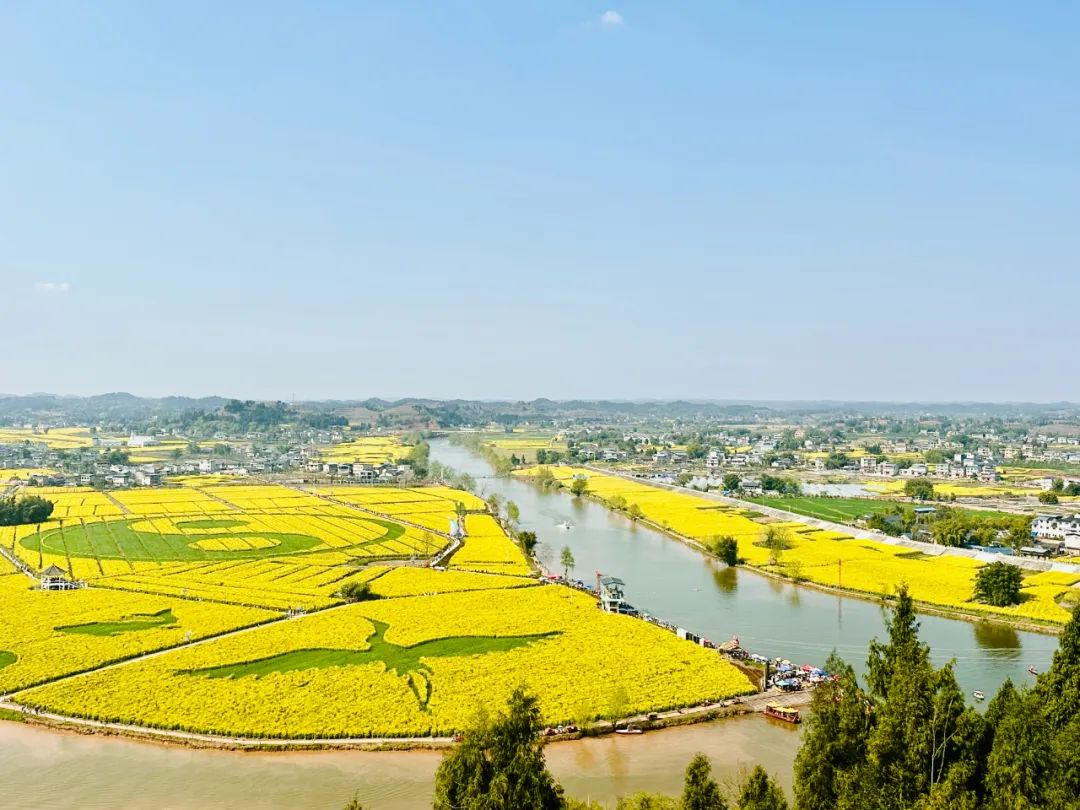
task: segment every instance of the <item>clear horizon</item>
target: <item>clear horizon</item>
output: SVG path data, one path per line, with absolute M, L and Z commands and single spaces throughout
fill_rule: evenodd
M 11 3 L 0 9 L 0 96 L 7 126 L 0 128 L 0 271 L 8 347 L 0 391 L 106 392 L 292 400 L 367 399 L 366 391 L 404 391 L 429 398 L 1051 403 L 1080 400 L 1080 380 L 1068 373 L 1075 337 L 1066 304 L 1079 294 L 1080 167 L 1075 149 L 1078 6 L 1054 3 L 1034 9 L 998 1 L 958 8 L 920 1 L 900 6 L 593 3 L 564 0 L 545 4 L 448 3 L 426 8 L 390 5 L 190 4 L 168 8 L 129 2 L 69 7 Z

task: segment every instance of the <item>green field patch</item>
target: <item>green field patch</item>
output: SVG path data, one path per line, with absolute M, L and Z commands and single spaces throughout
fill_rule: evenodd
M 918 560 L 931 559 L 936 555 L 931 555 L 921 551 L 912 551 L 895 555 L 899 559 Z
M 18 657 L 15 653 L 5 650 L 0 650 L 0 669 L 1 669 L 15 663 Z
M 136 632 L 176 624 L 178 621 L 169 608 L 156 613 L 148 614 L 132 614 L 114 622 L 98 622 L 56 627 L 56 631 L 64 633 L 108 637 L 130 632 Z
M 248 559 L 301 554 L 326 548 L 321 538 L 305 534 L 249 531 L 244 536 L 264 538 L 273 542 L 262 548 L 241 548 L 221 550 L 207 550 L 196 545 L 213 539 L 231 540 L 238 536 L 233 533 L 200 530 L 198 534 L 164 533 L 135 529 L 134 525 L 147 520 L 143 517 L 90 523 L 58 529 L 28 536 L 20 541 L 22 546 L 32 552 L 40 551 L 70 557 L 135 561 L 167 561 Z M 405 532 L 404 526 L 375 518 L 355 518 L 357 524 L 374 524 L 385 530 L 382 535 L 370 540 L 360 540 L 353 546 L 338 547 L 338 550 L 359 549 L 393 541 Z
M 230 519 L 198 519 L 194 520 L 175 521 L 174 525 L 181 530 L 190 529 L 204 530 L 205 529 L 227 529 L 247 525 L 248 521 L 244 520 Z
M 376 631 L 368 638 L 369 646 L 368 650 L 312 649 L 295 650 L 256 660 L 200 669 L 181 671 L 181 674 L 215 678 L 241 678 L 249 676 L 260 678 L 270 675 L 312 669 L 355 666 L 381 662 L 387 671 L 405 679 L 421 707 L 426 708 L 431 692 L 431 686 L 426 674 L 431 671 L 423 659 L 470 656 L 509 651 L 558 634 L 554 632 L 535 635 L 498 637 L 468 636 L 437 639 L 423 642 L 410 646 L 400 646 L 384 640 L 389 625 L 372 619 Z

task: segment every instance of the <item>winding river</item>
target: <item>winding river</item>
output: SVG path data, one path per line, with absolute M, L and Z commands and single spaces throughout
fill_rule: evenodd
M 337 810 L 357 792 L 365 807 L 399 810 L 429 805 L 438 752 L 350 752 L 237 753 L 174 748 L 115 738 L 61 732 L 0 721 L 0 788 L 5 808 L 172 808 L 176 810 L 292 807 Z M 522 480 L 491 478 L 488 463 L 466 450 L 439 439 L 432 443 L 432 458 L 475 476 L 484 490 L 514 500 L 521 509 L 523 527 L 536 531 L 542 542 L 542 557 L 554 568 L 562 545 L 570 545 L 576 560 L 575 576 L 589 580 L 596 569 L 625 579 L 630 601 L 643 609 L 718 641 L 737 634 L 748 649 L 802 663 L 822 664 L 832 648 L 861 669 L 869 639 L 883 632 L 882 613 L 874 603 L 780 582 L 749 571 L 719 567 L 677 540 L 612 514 L 596 503 L 542 490 Z M 571 795 L 608 802 L 621 795 L 644 789 L 678 793 L 686 762 L 697 750 L 711 754 L 718 777 L 733 781 L 755 763 L 762 763 L 788 787 L 799 734 L 795 729 L 754 716 L 673 729 L 636 738 L 600 738 L 556 744 L 547 749 L 550 767 Z M 922 635 L 932 646 L 937 663 L 954 658 L 961 687 L 992 693 L 1007 676 L 1024 683 L 1028 664 L 1045 669 L 1057 644 L 1055 637 L 1018 631 L 1003 626 L 923 616 Z M 566 520 L 575 526 L 570 531 L 557 527 Z
M 861 673 L 870 639 L 884 635 L 884 615 L 874 601 L 841 596 L 771 578 L 743 568 L 729 569 L 669 536 L 612 513 L 598 503 L 561 492 L 547 492 L 529 482 L 511 478 L 493 478 L 488 463 L 465 448 L 440 440 L 432 441 L 432 458 L 477 478 L 479 490 L 513 500 L 521 510 L 521 527 L 535 531 L 541 542 L 539 557 L 551 568 L 557 570 L 561 547 L 570 546 L 576 562 L 572 576 L 590 582 L 598 570 L 625 580 L 628 601 L 640 609 L 718 642 L 737 634 L 744 648 L 772 657 L 779 656 L 800 664 L 822 665 L 834 649 Z M 1032 680 L 1026 669 L 1031 664 L 1041 671 L 1047 667 L 1058 642 L 1055 636 L 1016 630 L 1000 623 L 964 621 L 923 614 L 920 635 L 930 645 L 937 666 L 955 659 L 958 682 L 967 695 L 976 689 L 992 695 L 1007 677 L 1019 684 Z M 567 521 L 574 526 L 568 531 L 558 526 Z

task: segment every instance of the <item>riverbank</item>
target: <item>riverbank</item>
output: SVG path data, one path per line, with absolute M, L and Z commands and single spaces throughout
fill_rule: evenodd
M 387 810 L 410 810 L 431 805 L 435 773 L 443 753 L 438 750 L 391 750 L 237 751 L 198 749 L 92 734 L 66 733 L 28 723 L 0 723 L 0 774 L 4 806 L 50 809 L 113 810 L 118 807 L 167 807 L 171 810 L 275 810 L 282 807 L 340 810 L 356 794 L 364 806 Z M 573 798 L 595 800 L 605 807 L 614 807 L 616 798 L 647 789 L 677 795 L 687 762 L 699 750 L 710 754 L 717 779 L 735 779 L 760 762 L 790 790 L 791 768 L 800 740 L 799 728 L 745 714 L 714 723 L 698 723 L 634 737 L 612 735 L 562 742 L 545 748 L 548 767 Z
M 346 738 L 342 739 L 280 739 L 235 737 L 181 731 L 126 724 L 97 721 L 33 709 L 7 698 L 0 700 L 0 722 L 22 723 L 58 732 L 123 738 L 136 741 L 197 750 L 287 752 L 338 750 L 373 751 L 443 750 L 455 744 L 455 737 Z M 769 702 L 793 708 L 809 705 L 811 693 L 806 691 L 790 692 L 771 691 L 697 706 L 631 715 L 615 720 L 598 721 L 573 732 L 548 735 L 546 739 L 551 744 L 614 734 L 619 727 L 633 726 L 650 731 L 713 721 L 744 714 L 760 713 Z
M 698 552 L 711 553 L 703 539 L 727 535 L 738 539 L 741 565 L 758 573 L 821 590 L 880 603 L 889 599 L 898 582 L 906 582 L 923 612 L 969 622 L 992 622 L 1020 630 L 1057 635 L 1070 612 L 1056 603 L 1057 595 L 1068 593 L 1080 578 L 1080 571 L 1073 566 L 1058 566 L 1046 571 L 1046 563 L 1023 565 L 1033 571 L 1023 585 L 1024 602 L 1012 608 L 966 607 L 974 588 L 974 572 L 988 561 L 971 553 L 962 554 L 950 549 L 878 537 L 861 530 L 708 493 L 691 493 L 679 488 L 591 468 L 551 467 L 551 472 L 564 483 L 580 472 L 590 476 L 590 485 L 584 496 L 611 510 L 690 546 Z M 760 540 L 769 525 L 776 525 L 791 541 L 781 555 L 770 552 Z M 531 480 L 532 470 L 523 470 L 516 476 Z

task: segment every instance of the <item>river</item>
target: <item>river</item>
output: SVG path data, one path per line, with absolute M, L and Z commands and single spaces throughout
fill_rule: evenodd
M 429 805 L 438 752 L 327 752 L 239 753 L 176 748 L 115 738 L 62 732 L 0 721 L 0 806 L 15 808 L 161 808 L 165 810 L 234 810 L 238 808 L 341 808 L 356 792 L 366 808 L 404 810 Z M 486 494 L 496 492 L 520 505 L 522 526 L 536 531 L 552 567 L 563 545 L 570 545 L 576 560 L 575 575 L 588 580 L 597 569 L 624 578 L 631 603 L 718 641 L 737 633 L 746 647 L 764 654 L 820 665 L 834 648 L 861 670 L 869 639 L 883 632 L 882 612 L 875 604 L 776 581 L 745 570 L 720 567 L 684 544 L 611 513 L 596 503 L 542 490 L 521 480 L 489 478 L 488 463 L 464 449 L 440 440 L 432 442 L 432 457 L 477 477 Z M 799 731 L 754 715 L 627 738 L 608 737 L 554 744 L 546 750 L 551 769 L 572 796 L 607 801 L 642 789 L 678 793 L 686 763 L 697 750 L 710 754 L 718 778 L 731 782 L 760 762 L 789 789 Z M 938 664 L 955 657 L 961 687 L 993 692 L 1006 676 L 1024 683 L 1028 664 L 1045 669 L 1057 644 L 1056 638 L 987 623 L 971 623 L 924 615 L 921 628 Z M 557 526 L 566 520 L 575 525 L 569 532 Z
M 517 478 L 493 478 L 487 461 L 468 450 L 443 439 L 432 441 L 432 458 L 475 477 L 485 497 L 493 493 L 514 501 L 521 510 L 521 527 L 535 531 L 542 544 L 538 553 L 548 567 L 557 570 L 561 547 L 570 546 L 576 563 L 571 575 L 591 583 L 597 570 L 624 579 L 628 601 L 638 608 L 719 642 L 737 634 L 744 648 L 763 654 L 821 666 L 833 649 L 862 673 L 870 639 L 884 636 L 884 615 L 878 603 L 788 583 L 741 568 L 727 568 L 679 541 L 613 513 L 594 501 L 540 488 Z M 1001 623 L 972 622 L 922 614 L 921 636 L 930 646 L 937 666 L 955 659 L 957 680 L 967 695 L 977 688 L 991 696 L 1007 677 L 1019 685 L 1033 680 L 1026 667 L 1047 668 L 1058 643 L 1055 636 L 1016 630 Z M 574 526 L 570 531 L 558 527 L 566 520 Z

